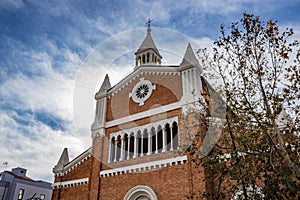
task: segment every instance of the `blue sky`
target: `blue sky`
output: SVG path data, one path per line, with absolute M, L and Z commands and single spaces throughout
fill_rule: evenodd
M 89 127 L 94 116 L 93 105 L 85 109 L 85 101 L 78 100 L 78 96 L 87 96 L 90 100 L 89 104 L 93 104 L 93 94 L 101 82 L 104 74 L 101 68 L 93 72 L 94 81 L 88 82 L 87 78 L 81 79 L 87 70 L 86 66 L 92 56 L 97 56 L 97 50 L 107 49 L 108 45 L 115 45 L 122 39 L 135 35 L 134 39 L 125 41 L 133 41 L 130 48 L 125 48 L 120 52 L 123 56 L 118 56 L 108 70 L 113 85 L 132 70 L 134 66 L 134 50 L 145 36 L 145 22 L 150 17 L 153 21 L 153 38 L 159 48 L 168 42 L 168 35 L 173 31 L 195 41 L 202 47 L 211 46 L 219 34 L 219 26 L 223 23 L 229 26 L 231 22 L 237 21 L 242 17 L 242 13 L 246 12 L 261 16 L 265 20 L 272 19 L 277 20 L 280 27 L 294 27 L 296 37 L 300 37 L 300 0 L 275 1 L 267 0 L 229 0 L 215 1 L 209 0 L 187 1 L 148 1 L 136 0 L 130 1 L 80 0 L 0 0 L 0 7 L 0 143 L 0 163 L 8 162 L 8 169 L 18 166 L 28 168 L 28 175 L 33 178 L 51 181 L 53 177 L 52 168 L 56 163 L 64 147 L 68 147 L 71 159 L 89 147 L 90 138 Z M 172 60 L 172 55 L 166 51 L 163 55 L 166 62 Z M 102 56 L 97 58 L 104 62 L 105 58 L 103 51 Z M 0 171 L 4 170 L 4 165 L 0 165 Z M 89 91 L 87 95 L 83 95 L 85 91 Z

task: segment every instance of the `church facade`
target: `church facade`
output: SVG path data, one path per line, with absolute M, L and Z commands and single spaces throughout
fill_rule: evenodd
M 182 61 L 178 66 L 161 65 L 162 58 L 153 40 L 150 27 L 148 27 L 146 37 L 135 54 L 136 61 L 134 70 L 115 85 L 111 86 L 109 76 L 106 75 L 101 87 L 95 96 L 96 104 L 95 120 L 91 127 L 92 135 L 92 146 L 73 160 L 69 161 L 67 149 L 64 150 L 57 164 L 53 169 L 55 176 L 52 199 L 56 200 L 60 199 L 65 200 L 69 199 L 146 200 L 185 199 L 192 195 L 199 196 L 207 190 L 205 179 L 205 171 L 200 167 L 196 168 L 188 155 L 180 153 L 180 149 L 186 143 L 187 133 L 206 131 L 205 124 L 185 120 L 191 110 L 200 110 L 198 103 L 200 99 L 210 100 L 204 94 L 208 84 L 202 76 L 202 69 L 189 43 Z M 187 129 L 186 126 L 192 126 L 192 129 Z

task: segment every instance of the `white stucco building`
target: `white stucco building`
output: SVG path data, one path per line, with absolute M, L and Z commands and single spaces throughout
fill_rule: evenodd
M 50 200 L 52 195 L 52 191 L 51 184 L 43 181 L 37 181 L 30 178 L 26 176 L 26 169 L 18 167 L 19 168 L 13 168 L 12 171 L 5 171 L 0 174 L 0 199 L 3 200 Z

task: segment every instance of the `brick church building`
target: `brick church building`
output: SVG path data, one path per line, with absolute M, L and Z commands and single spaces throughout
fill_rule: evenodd
M 95 95 L 96 105 L 95 120 L 91 127 L 92 137 L 92 147 L 70 161 L 68 157 L 67 149 L 64 150 L 57 164 L 53 169 L 55 175 L 52 200 L 84 199 L 131 200 L 153 200 L 184 199 L 189 196 L 196 195 L 206 191 L 205 172 L 201 167 L 195 168 L 188 155 L 180 154 L 179 150 L 186 139 L 186 125 L 195 125 L 190 122 L 184 125 L 183 117 L 189 115 L 190 110 L 199 110 L 199 98 L 209 101 L 209 97 L 203 95 L 203 91 L 207 90 L 208 84 L 202 76 L 202 69 L 190 44 L 188 44 L 182 61 L 178 66 L 161 65 L 162 57 L 153 40 L 149 25 L 145 38 L 135 53 L 136 63 L 132 72 L 115 85 L 111 86 L 109 76 L 106 75 L 101 87 Z M 204 125 L 198 123 L 195 129 L 202 129 Z

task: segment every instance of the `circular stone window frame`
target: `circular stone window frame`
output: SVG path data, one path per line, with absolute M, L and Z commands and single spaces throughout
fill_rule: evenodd
M 140 106 L 144 105 L 144 102 L 148 99 L 149 99 L 152 93 L 152 91 L 156 89 L 156 85 L 151 83 L 149 80 L 145 80 L 144 78 L 145 77 L 141 78 L 139 82 L 134 86 L 131 93 L 129 93 L 129 98 L 131 97 L 134 102 L 139 103 L 139 107 Z M 149 90 L 146 94 L 146 95 L 141 98 L 142 97 L 138 97 L 138 94 L 137 94 L 139 90 L 142 86 L 144 86 L 148 87 L 148 91 Z
M 124 200 L 135 200 L 139 198 L 140 197 L 145 196 L 149 198 L 151 199 L 149 200 L 158 200 L 155 192 L 154 191 L 154 190 L 147 186 L 143 185 L 139 185 L 130 189 L 126 194 L 124 198 Z

